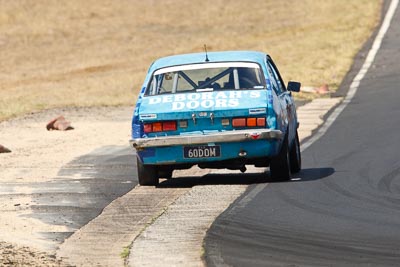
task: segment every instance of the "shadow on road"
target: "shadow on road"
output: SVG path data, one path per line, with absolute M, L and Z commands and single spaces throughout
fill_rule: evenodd
M 229 185 L 248 184 L 263 183 L 267 182 L 268 175 L 265 173 L 245 173 L 243 174 L 233 173 L 231 174 L 208 174 L 204 176 L 192 177 L 182 177 L 169 179 L 164 181 L 159 184 L 158 188 L 169 188 L 173 187 L 180 188 L 186 188 L 195 186 L 200 185 Z
M 313 168 L 303 169 L 298 173 L 293 175 L 293 176 L 290 182 L 306 182 L 318 180 L 323 179 L 330 176 L 335 173 L 335 169 L 330 167 L 325 167 L 327 168 Z
M 311 168 L 307 169 L 303 169 L 300 173 L 294 174 L 292 180 L 290 181 L 279 182 L 271 180 L 269 172 L 253 173 L 249 173 L 215 174 L 208 174 L 204 176 L 192 177 L 183 177 L 168 179 L 163 181 L 159 184 L 158 188 L 189 188 L 194 186 L 203 185 L 236 185 L 241 184 L 246 185 L 262 183 L 277 183 L 300 182 L 306 182 L 313 181 L 325 178 L 333 174 L 336 171 L 332 168 Z

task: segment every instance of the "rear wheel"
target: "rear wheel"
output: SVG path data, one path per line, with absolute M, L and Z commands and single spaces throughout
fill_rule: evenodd
M 301 155 L 299 139 L 297 131 L 296 130 L 296 135 L 289 153 L 290 157 L 290 165 L 291 173 L 298 173 L 301 169 Z
M 162 170 L 158 170 L 158 177 L 161 178 L 170 179 L 172 178 L 173 170 L 174 169 L 160 169 Z
M 271 160 L 270 167 L 270 171 L 271 179 L 274 181 L 285 181 L 290 180 L 291 176 L 290 167 L 290 160 L 288 144 L 288 140 L 287 136 L 286 136 L 283 142 L 280 153 L 274 158 Z
M 159 181 L 156 167 L 151 165 L 145 165 L 141 162 L 139 158 L 137 156 L 137 168 L 139 184 L 143 186 L 157 186 L 159 183 Z

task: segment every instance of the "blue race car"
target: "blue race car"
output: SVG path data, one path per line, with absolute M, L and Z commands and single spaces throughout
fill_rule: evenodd
M 171 178 L 173 170 L 184 169 L 197 165 L 201 168 L 222 168 L 246 170 L 245 165 L 253 165 L 257 167 L 270 167 L 270 175 L 272 180 L 289 180 L 292 173 L 300 172 L 301 166 L 300 146 L 297 131 L 298 125 L 295 104 L 291 94 L 300 91 L 300 82 L 289 82 L 287 88 L 276 66 L 269 55 L 259 52 L 243 51 L 186 54 L 167 57 L 156 60 L 150 67 L 137 101 L 132 120 L 132 138 L 130 142 L 137 152 L 137 164 L 139 185 L 157 185 L 160 178 Z

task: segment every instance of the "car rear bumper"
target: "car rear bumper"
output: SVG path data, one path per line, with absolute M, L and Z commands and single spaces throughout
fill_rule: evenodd
M 281 130 L 261 129 L 255 129 L 251 130 L 241 130 L 221 132 L 203 135 L 198 134 L 194 135 L 188 135 L 170 136 L 147 138 L 141 138 L 130 140 L 131 146 L 138 150 L 141 150 L 146 148 L 165 147 L 169 146 L 186 145 L 206 144 L 211 143 L 222 143 L 245 142 L 253 140 L 279 140 L 283 138 L 283 134 Z

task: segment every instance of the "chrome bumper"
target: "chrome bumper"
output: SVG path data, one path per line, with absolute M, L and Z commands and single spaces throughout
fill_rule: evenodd
M 212 143 L 221 143 L 238 142 L 256 140 L 263 140 L 282 139 L 283 134 L 281 130 L 259 129 L 254 130 L 242 130 L 221 132 L 203 135 L 184 135 L 170 136 L 147 138 L 141 138 L 130 140 L 131 146 L 137 149 L 140 149 L 152 147 L 161 147 L 179 145 L 190 145 Z

